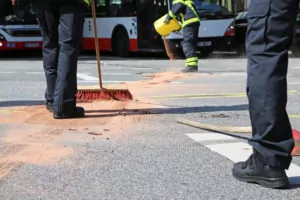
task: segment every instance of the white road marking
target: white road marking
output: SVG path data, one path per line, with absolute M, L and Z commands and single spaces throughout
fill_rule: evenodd
M 227 73 L 219 73 L 220 75 L 225 76 L 247 76 L 247 73 L 239 73 L 229 72 Z
M 169 83 L 173 84 L 184 84 L 184 82 L 178 81 L 173 81 Z
M 127 83 L 138 82 L 136 81 L 102 81 L 105 85 L 106 83 L 109 84 L 114 84 L 123 83 Z M 81 83 L 97 83 L 100 81 L 96 80 L 91 81 L 87 80 L 79 80 L 76 82 Z
M 154 70 L 154 68 L 150 68 L 144 67 L 146 68 L 140 67 L 127 67 L 123 69 L 136 70 Z
M 286 172 L 288 177 L 289 177 L 289 180 L 290 184 L 297 185 L 299 185 L 300 183 L 300 168 L 299 166 L 292 163 L 289 168 Z
M 206 147 L 213 151 L 218 153 L 231 160 L 235 162 L 244 161 L 251 155 L 252 151 L 252 146 L 246 143 L 242 142 L 237 142 L 239 143 L 230 143 L 220 144 L 206 145 Z M 300 167 L 294 164 L 291 164 L 289 170 L 286 170 L 288 176 L 290 180 L 290 184 L 294 184 L 299 185 L 300 183 Z
M 105 67 L 100 67 L 104 70 L 122 70 L 125 68 L 119 67 L 109 67 L 103 66 Z
M 296 85 L 300 84 L 300 82 L 293 82 L 295 83 L 291 82 L 293 83 L 287 83 L 290 85 Z
M 77 77 L 84 80 L 85 81 L 98 81 L 98 78 L 93 76 L 88 75 L 83 73 L 79 73 L 78 72 Z
M 251 155 L 252 151 L 252 146 L 244 142 L 231 142 L 229 143 L 220 143 L 216 144 L 204 145 L 204 146 L 213 151 L 225 157 L 234 162 L 245 161 Z M 195 141 L 200 143 L 203 142 L 217 142 L 229 140 L 235 140 L 235 138 L 230 136 L 222 135 L 215 133 L 192 133 L 190 134 L 186 134 L 187 136 Z M 286 169 L 286 171 L 289 178 L 290 184 L 295 185 L 299 185 L 300 183 L 300 168 L 299 166 L 292 163 L 287 171 Z
M 13 74 L 17 72 L 15 72 L 0 72 L 0 74 Z
M 132 73 L 102 73 L 102 75 L 132 75 Z
M 213 151 L 218 153 L 233 161 L 233 162 L 237 162 L 246 160 L 252 153 L 252 148 L 249 144 L 242 142 L 235 142 L 233 143 L 224 143 L 220 144 L 206 145 L 206 147 Z
M 212 141 L 229 140 L 234 140 L 234 138 L 230 136 L 218 134 L 216 133 L 192 133 L 190 134 L 186 134 L 187 136 L 197 142 Z
M 26 72 L 26 74 L 44 74 L 44 72 Z
M 97 75 L 94 76 L 88 75 L 92 73 L 79 73 L 78 72 L 77 77 L 84 80 L 85 81 L 89 81 L 93 82 L 94 81 L 98 81 L 98 79 Z M 102 75 L 110 75 L 114 76 L 114 75 L 118 76 L 122 75 L 120 76 L 125 75 L 131 75 L 131 73 L 102 73 Z M 119 80 L 118 82 L 120 82 Z

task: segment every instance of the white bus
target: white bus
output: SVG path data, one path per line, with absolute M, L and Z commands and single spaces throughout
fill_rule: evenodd
M 164 49 L 162 37 L 157 34 L 153 26 L 154 21 L 167 13 L 172 4 L 172 0 L 98 0 L 96 7 L 97 17 L 99 44 L 101 50 L 112 51 L 120 56 L 128 56 L 131 52 L 146 51 L 150 52 L 157 51 L 163 51 Z M 197 11 L 201 19 L 201 23 L 199 33 L 199 40 L 197 44 L 200 50 L 203 54 L 207 54 L 217 49 L 229 49 L 234 48 L 234 37 L 235 33 L 234 22 L 234 17 L 235 7 L 234 0 L 195 0 Z M 94 37 L 93 22 L 91 16 L 91 12 L 86 12 L 86 18 L 84 27 L 83 50 L 94 50 Z M 173 43 L 176 47 L 181 48 L 180 42 L 182 39 L 182 33 L 181 31 L 170 34 L 167 39 Z
M 36 17 L 31 4 L 29 0 L 1 0 L 0 3 L 0 51 L 25 50 L 42 49 L 42 39 L 40 31 Z

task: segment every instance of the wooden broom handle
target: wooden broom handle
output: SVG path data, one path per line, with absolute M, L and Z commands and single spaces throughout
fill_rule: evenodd
M 101 90 L 103 88 L 102 81 L 101 65 L 100 62 L 100 51 L 98 41 L 97 25 L 96 18 L 96 13 L 95 4 L 95 0 L 92 0 L 91 4 L 92 10 L 92 15 L 94 28 L 95 42 L 95 46 L 96 56 L 98 67 L 98 72 L 99 84 Z
M 252 128 L 251 126 L 247 127 L 237 127 L 223 126 L 208 124 L 206 124 L 194 121 L 183 118 L 179 118 L 175 120 L 178 122 L 178 123 L 186 125 L 197 128 L 210 131 L 226 132 L 237 133 L 252 133 Z

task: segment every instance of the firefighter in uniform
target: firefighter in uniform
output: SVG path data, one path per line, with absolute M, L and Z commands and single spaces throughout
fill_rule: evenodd
M 77 79 L 77 63 L 80 52 L 81 44 L 83 33 L 83 28 L 85 16 L 85 7 L 89 5 L 89 0 L 76 1 L 74 0 L 32 0 L 42 32 L 43 40 L 43 63 L 47 86 L 45 94 L 46 102 L 46 107 L 49 111 L 53 111 L 53 118 L 58 119 L 84 117 L 84 109 L 80 107 L 76 107 Z
M 249 103 L 249 110 L 253 133 L 249 142 L 253 147 L 253 152 L 247 161 L 236 163 L 233 168 L 232 172 L 234 177 L 241 181 L 260 184 L 261 186 L 271 188 L 284 188 L 288 186 L 288 179 L 285 170 L 289 168 L 292 159 L 291 152 L 294 146 L 294 142 L 291 127 L 286 109 L 287 99 L 287 79 L 288 57 L 288 51 L 292 43 L 299 0 L 252 0 L 248 12 L 248 27 L 246 41 L 248 64 L 247 92 Z
M 185 69 L 182 70 L 182 72 L 197 72 L 198 70 L 198 59 L 196 51 L 196 44 L 197 42 L 200 23 L 200 20 L 195 8 L 193 0 L 173 0 L 172 7 L 172 8 L 169 12 L 165 20 L 166 25 L 171 19 L 178 18 L 182 23 L 183 39 L 182 43 L 183 51 L 185 55 L 186 59 L 186 65 Z

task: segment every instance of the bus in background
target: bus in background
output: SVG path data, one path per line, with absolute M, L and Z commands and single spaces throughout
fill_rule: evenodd
M 120 56 L 126 57 L 132 52 L 153 52 L 164 51 L 164 44 L 161 36 L 157 34 L 153 26 L 153 22 L 168 12 L 172 4 L 172 0 L 98 0 L 96 6 L 99 42 L 100 50 L 111 51 Z M 234 36 L 235 32 L 234 25 L 234 0 L 195 0 L 197 11 L 201 19 L 201 24 L 199 32 L 199 40 L 197 44 L 200 50 L 203 54 L 207 54 L 217 49 L 223 49 L 227 50 L 234 47 Z M 90 11 L 86 13 L 86 18 L 84 27 L 82 50 L 94 50 L 94 37 L 93 22 Z M 182 39 L 182 32 L 178 31 L 171 34 L 166 38 L 181 50 L 180 42 Z
M 128 56 L 130 52 L 162 50 L 163 44 L 160 37 L 155 31 L 153 24 L 154 21 L 168 11 L 166 0 L 99 0 L 96 6 L 99 44 L 100 50 L 108 51 L 112 51 L 116 54 L 124 57 Z M 90 9 L 86 16 L 84 27 L 83 38 L 83 42 L 82 46 L 83 50 L 94 50 L 94 31 L 93 22 Z
M 21 50 L 25 50 L 42 49 L 42 39 L 38 23 L 30 1 L 31 0 L 1 0 L 0 3 L 0 52 L 6 51 Z

